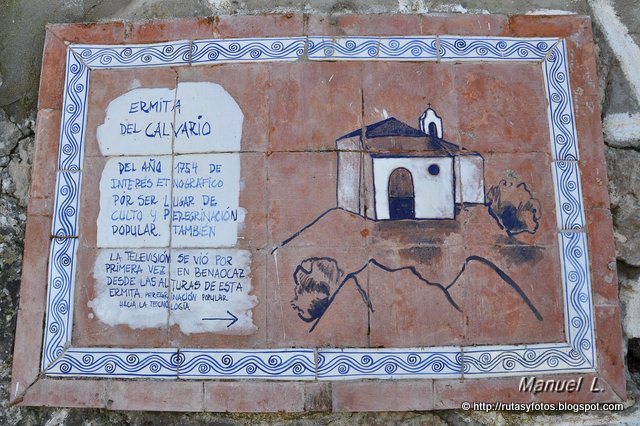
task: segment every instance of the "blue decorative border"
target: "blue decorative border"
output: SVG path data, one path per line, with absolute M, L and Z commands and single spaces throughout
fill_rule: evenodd
M 596 367 L 594 325 L 588 255 L 584 230 L 584 212 L 579 176 L 578 151 L 565 41 L 551 38 L 526 38 L 438 36 L 396 37 L 315 37 L 300 37 L 182 41 L 143 45 L 118 46 L 98 45 L 70 45 L 67 58 L 57 184 L 51 246 L 42 369 L 45 374 L 63 377 L 128 377 L 204 379 L 208 378 L 322 380 L 373 378 L 420 378 L 487 377 L 515 375 L 594 371 Z M 250 350 L 70 348 L 76 258 L 79 187 L 86 113 L 89 69 L 100 69 L 272 61 L 306 60 L 517 61 L 541 63 L 549 106 L 549 124 L 553 156 L 552 167 L 555 190 L 564 297 L 566 342 L 530 345 L 435 348 L 398 348 L 318 349 L 317 354 L 312 349 L 254 349 Z
M 565 343 L 547 344 L 501 346 L 498 351 L 493 346 L 475 347 L 463 347 L 462 362 L 464 371 L 463 376 L 472 377 L 520 376 L 533 373 L 537 374 L 548 373 L 573 372 L 583 372 L 592 371 L 593 367 L 589 364 L 581 354 Z
M 165 43 L 134 45 L 74 45 L 72 49 L 86 65 L 92 69 L 104 69 L 154 67 L 188 65 L 191 59 L 191 41 L 175 41 Z
M 363 37 L 322 37 L 314 36 L 308 38 L 308 58 L 312 60 L 335 60 L 339 59 L 346 60 L 400 60 L 433 61 L 438 58 L 437 43 L 437 37 L 433 36 L 413 37 L 381 37 L 377 38 Z
M 51 244 L 48 277 L 47 307 L 44 328 L 44 338 L 42 360 L 41 366 L 44 370 L 63 354 L 66 347 L 70 344 L 71 338 L 72 317 L 74 298 L 74 290 L 77 255 L 77 238 L 53 238 Z
M 444 62 L 449 60 L 456 61 L 466 60 L 479 61 L 542 61 L 559 39 L 554 38 L 537 38 L 533 39 L 513 38 L 497 38 L 485 37 L 481 38 L 471 37 L 459 37 L 445 36 L 439 38 L 439 56 Z
M 552 171 L 554 183 L 556 189 L 556 212 L 558 228 L 562 230 L 583 230 L 585 226 L 585 221 L 582 200 L 582 194 L 580 185 L 579 168 L 577 161 L 552 161 Z
M 461 353 L 459 347 L 447 347 L 439 348 L 432 347 L 428 348 L 378 349 L 320 349 L 318 355 L 318 379 L 333 380 L 363 378 L 462 378 L 462 370 Z
M 178 377 L 182 379 L 196 379 L 225 377 L 239 379 L 263 378 L 276 379 L 314 380 L 316 376 L 315 368 L 314 351 L 310 349 L 294 350 L 271 350 L 267 349 L 253 350 L 241 350 L 233 349 L 225 350 L 181 349 L 179 354 L 180 360 Z
M 53 214 L 51 235 L 58 237 L 74 237 L 78 235 L 79 203 L 79 198 L 81 182 L 81 171 L 74 172 L 58 171 L 56 177 L 56 194 Z
M 70 48 L 67 53 L 67 63 L 64 88 L 61 130 L 58 160 L 58 169 L 65 171 L 79 171 L 83 161 L 83 146 L 85 129 L 89 74 L 89 69 L 74 53 Z
M 292 38 L 236 39 L 198 40 L 193 42 L 192 51 L 192 64 L 209 64 L 213 63 L 271 61 L 287 61 L 296 60 L 303 56 L 305 52 L 306 38 L 302 37 L 290 37 Z
M 565 330 L 571 349 L 582 356 L 589 363 L 595 367 L 595 339 L 594 334 L 590 275 L 589 270 L 589 260 L 585 232 L 559 232 L 559 240 L 561 253 L 562 271 L 565 295 Z
M 80 377 L 109 377 L 132 378 L 143 377 L 166 378 L 177 378 L 179 357 L 177 349 L 127 349 L 105 348 L 70 348 L 47 368 L 46 375 L 57 376 Z
M 543 72 L 549 105 L 549 119 L 551 138 L 551 150 L 554 160 L 575 161 L 579 160 L 573 105 L 569 80 L 569 74 L 565 41 L 561 39 L 553 48 L 543 63 Z

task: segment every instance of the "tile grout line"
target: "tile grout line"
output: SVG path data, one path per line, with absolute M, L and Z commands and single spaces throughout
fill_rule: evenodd
M 75 43 L 67 44 L 67 48 L 70 52 L 76 59 L 76 60 L 82 64 L 86 67 L 88 71 L 92 71 L 92 68 L 89 64 L 85 62 L 80 54 L 73 49 L 76 45 Z M 88 86 L 87 89 L 88 91 Z
M 551 55 L 554 49 L 560 44 L 561 44 L 564 39 L 562 38 L 558 38 L 555 42 L 548 50 L 545 54 L 544 56 L 539 62 L 543 64 L 546 62 Z
M 172 230 L 173 190 L 174 188 L 173 182 L 175 154 L 175 132 L 172 130 L 171 135 L 171 147 L 170 162 L 171 166 L 170 171 L 169 202 L 169 225 L 168 229 L 169 235 L 169 242 L 168 246 L 169 256 L 169 262 L 167 270 L 168 274 L 168 287 L 167 296 L 168 300 L 167 317 L 166 323 L 167 329 L 166 335 L 167 343 L 171 344 L 171 319 L 172 315 L 171 310 L 172 286 L 171 277 L 171 266 L 173 258 L 172 239 Z M 179 73 L 176 71 L 174 94 L 172 128 L 175 128 L 177 112 L 176 106 L 178 95 Z M 176 368 L 176 374 L 175 379 L 180 380 L 180 369 L 181 353 L 179 345 L 175 349 L 177 363 Z
M 583 227 L 574 229 L 561 228 L 563 229 L 557 228 L 556 230 L 558 233 L 563 234 L 579 234 L 581 233 L 586 235 L 586 229 Z
M 271 132 L 268 132 L 267 145 L 267 151 L 264 153 L 265 163 L 266 207 L 267 220 L 265 222 L 267 243 L 266 244 L 268 252 L 266 256 L 272 255 L 272 260 L 275 270 L 276 278 L 276 282 L 279 288 L 279 276 L 277 256 L 277 246 L 270 247 L 271 239 L 269 224 L 269 216 L 271 204 L 271 186 L 269 182 L 270 159 L 271 155 L 270 147 L 271 143 Z M 265 308 L 265 337 L 267 342 L 269 342 L 271 328 L 268 319 L 268 305 Z M 271 66 L 267 64 L 266 71 L 268 84 L 271 85 Z M 267 107 L 267 129 L 271 129 L 271 118 L 270 109 Z M 270 106 L 270 96 L 271 90 L 266 90 L 266 104 Z M 269 288 L 270 284 L 270 280 L 266 279 L 266 298 L 270 293 Z M 281 316 L 284 321 L 284 313 L 280 299 L 278 297 L 278 304 L 280 307 Z M 284 336 L 284 340 L 286 340 L 286 331 L 283 323 L 282 327 Z M 268 275 L 268 261 L 265 263 Z

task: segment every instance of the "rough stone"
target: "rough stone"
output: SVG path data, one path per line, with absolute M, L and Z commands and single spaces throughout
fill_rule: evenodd
M 6 158 L 13 150 L 16 146 L 22 134 L 17 125 L 11 121 L 9 119 L 4 111 L 0 109 L 0 158 Z
M 616 240 L 617 255 L 619 260 L 636 267 L 640 266 L 640 234 L 638 230 L 640 226 L 640 216 L 637 212 L 640 208 L 640 169 L 638 165 L 640 158 L 640 152 L 630 149 L 623 149 L 607 148 L 605 152 L 609 171 L 610 181 L 609 185 L 610 189 L 611 206 L 614 222 L 614 233 Z
M 638 111 L 639 107 L 638 100 L 635 98 L 631 87 L 622 70 L 619 62 L 611 47 L 606 41 L 605 37 L 600 27 L 596 25 L 594 28 L 594 36 L 596 40 L 597 52 L 598 73 L 600 90 L 600 100 L 602 104 L 602 113 L 604 118 L 610 114 L 620 113 L 634 111 Z
M 636 279 L 628 278 L 621 280 L 621 286 L 620 295 L 623 306 L 623 324 L 627 337 L 632 338 L 636 338 L 640 337 L 640 277 L 636 277 Z
M 636 44 L 640 45 L 640 8 L 635 0 L 614 0 L 613 4 L 616 10 L 623 12 L 619 14 L 621 20 L 626 27 L 630 29 L 630 34 Z
M 0 381 L 6 381 L 9 375 L 13 336 L 15 328 L 15 321 L 18 305 L 18 298 L 20 281 L 24 228 L 26 217 L 24 208 L 20 207 L 13 197 L 0 194 L 0 337 Z
M 2 182 L 1 187 L 2 192 L 13 196 L 18 199 L 19 206 L 26 207 L 29 188 L 29 180 L 32 161 L 33 141 L 33 137 L 28 137 L 21 140 L 16 149 L 9 157 L 9 161 L 0 176 Z

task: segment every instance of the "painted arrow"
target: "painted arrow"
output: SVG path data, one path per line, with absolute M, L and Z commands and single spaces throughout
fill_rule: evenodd
M 231 321 L 227 326 L 227 328 L 231 326 L 238 321 L 238 317 L 237 317 L 229 311 L 227 309 L 227 314 L 231 315 L 229 316 L 231 317 L 223 318 L 216 318 L 212 317 L 202 318 L 202 320 L 214 321 L 216 320 L 225 321 Z

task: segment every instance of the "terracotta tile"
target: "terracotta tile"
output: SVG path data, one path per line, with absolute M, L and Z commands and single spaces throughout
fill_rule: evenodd
M 274 219 L 270 223 L 276 222 L 282 228 L 296 229 L 280 241 L 274 240 L 272 250 L 280 247 L 287 248 L 292 250 L 297 247 L 330 246 L 351 247 L 364 253 L 364 248 L 367 243 L 367 239 L 371 232 L 372 222 L 353 213 L 340 209 L 332 209 L 318 215 L 318 220 L 310 219 L 308 223 L 300 225 L 294 225 L 301 220 L 287 212 L 277 213 L 282 210 L 274 208 L 270 209 Z M 283 229 L 283 233 L 288 232 Z
M 568 37 L 582 27 L 591 26 L 590 17 L 571 15 L 573 16 L 549 15 L 514 15 L 509 17 L 509 36 L 520 37 Z
M 28 216 L 44 216 L 51 217 L 53 213 L 54 200 L 51 198 L 30 198 L 28 202 Z
M 460 212 L 458 220 L 463 224 L 465 244 L 509 244 L 546 245 L 555 244 L 557 225 L 554 189 L 550 159 L 545 153 L 524 153 L 519 155 L 507 154 L 484 154 L 484 187 L 487 206 L 476 204 L 465 206 Z M 515 219 L 511 220 L 511 212 L 515 214 Z
M 49 30 L 45 36 L 45 44 L 43 54 L 38 100 L 38 110 L 47 109 L 55 109 L 60 110 L 62 106 L 64 83 L 64 79 L 67 55 L 67 49 L 57 36 Z
M 97 221 L 100 210 L 100 194 L 99 192 L 100 182 L 108 157 L 99 157 L 91 158 L 87 157 L 84 161 L 84 169 L 81 186 L 79 216 L 79 240 L 82 246 L 93 248 L 97 247 Z
M 401 380 L 397 381 L 352 381 L 336 382 L 332 384 L 333 405 L 333 411 L 400 411 L 429 410 L 433 408 L 435 397 L 432 380 L 422 380 L 418 381 L 408 380 Z
M 104 282 L 100 285 L 94 268 L 98 259 L 98 250 L 81 245 L 78 252 L 74 305 L 72 345 L 76 347 L 127 347 L 132 348 L 143 347 L 152 348 L 169 346 L 167 325 L 168 319 L 168 309 L 160 307 L 153 309 L 140 307 L 140 302 L 154 300 L 160 302 L 167 299 L 160 297 L 148 298 L 144 296 L 145 291 L 162 292 L 164 290 L 143 286 L 138 278 L 145 273 L 109 273 L 110 277 L 133 277 L 136 284 L 121 285 L 118 280 L 111 284 Z M 163 319 L 163 325 L 150 328 L 143 326 L 150 316 Z M 121 293 L 119 290 L 137 289 L 140 293 L 139 297 Z M 134 265 L 123 257 L 122 261 L 107 261 L 111 264 Z M 147 315 L 135 317 L 140 327 L 130 327 L 133 314 Z M 121 306 L 120 301 L 133 302 L 135 306 Z M 100 296 L 103 290 L 107 294 Z M 146 263 L 142 267 L 146 269 Z M 118 309 L 117 313 L 112 311 Z
M 267 259 L 268 288 L 267 311 L 268 324 L 267 335 L 269 347 L 313 347 L 318 346 L 341 347 L 362 347 L 368 345 L 368 311 L 367 306 L 353 279 L 347 280 L 341 288 L 340 285 L 349 273 L 356 272 L 366 265 L 366 254 L 362 251 L 340 246 L 328 247 L 292 247 L 284 246 Z M 359 285 L 366 290 L 366 272 L 357 275 Z M 304 312 L 302 315 L 311 321 L 307 322 L 300 318 L 294 305 Z M 313 282 L 321 288 L 328 287 L 325 292 L 313 291 Z M 327 299 L 333 297 L 327 308 Z M 316 322 L 315 330 L 310 331 Z M 296 286 L 295 279 L 301 284 Z M 306 286 L 308 291 L 302 291 Z
M 609 208 L 610 202 L 607 186 L 608 182 L 608 176 L 604 152 L 604 143 L 601 123 L 599 119 L 601 113 L 596 96 L 575 97 L 574 106 L 580 160 L 579 164 L 585 208 Z
M 596 346 L 598 353 L 598 370 L 603 380 L 623 402 L 627 398 L 624 365 L 625 361 L 623 343 L 623 337 L 620 318 L 621 314 L 620 308 L 616 306 L 598 306 L 594 307 L 596 327 Z
M 423 246 L 460 246 L 463 242 L 463 230 L 464 220 L 460 215 L 458 219 L 446 220 L 417 220 L 397 221 L 391 220 L 369 221 L 371 235 L 368 240 L 370 245 L 378 247 L 402 247 L 407 248 Z
M 590 373 L 586 374 L 556 375 L 549 377 L 555 380 L 570 380 L 583 379 L 579 391 L 573 392 L 566 392 L 559 394 L 555 392 L 542 392 L 534 394 L 534 402 L 556 402 L 579 403 L 612 402 L 620 402 L 621 398 L 613 392 L 612 388 L 608 384 L 600 375 Z M 595 384 L 594 392 L 591 391 L 591 387 L 597 377 Z
M 360 35 L 390 36 L 417 35 L 443 35 L 447 34 L 466 35 L 501 35 L 506 31 L 508 24 L 507 17 L 498 15 L 470 15 L 452 14 L 439 16 L 411 14 L 398 14 L 394 15 L 374 14 L 366 15 L 349 14 L 333 16 L 309 15 L 308 34 L 313 35 L 347 36 Z
M 44 309 L 38 307 L 34 310 L 27 308 L 19 311 L 15 334 L 14 354 L 12 363 L 11 384 L 9 391 L 9 397 L 11 401 L 14 401 L 22 396 L 29 386 L 37 380 L 40 372 L 40 364 L 41 348 L 38 344 L 37 348 L 34 342 L 42 342 L 43 336 L 43 323 Z
M 168 204 L 170 189 L 168 183 L 172 159 L 168 156 L 129 156 L 127 157 L 98 157 L 88 158 L 84 161 L 88 171 L 84 173 L 80 198 L 80 209 L 82 213 L 79 220 L 80 240 L 86 247 L 168 247 L 170 237 L 170 215 L 164 210 L 164 204 Z M 160 170 L 141 172 L 141 168 L 149 161 L 154 159 Z M 130 167 L 140 173 L 139 178 L 134 176 L 130 171 L 120 175 L 124 167 Z M 155 192 L 152 199 L 147 185 L 151 185 Z M 103 220 L 104 227 L 97 227 L 99 218 Z M 123 229 L 123 225 L 130 225 L 133 229 Z
M 457 87 L 454 87 L 454 75 L 455 67 L 452 63 L 418 62 L 382 62 L 366 68 L 362 84 L 364 108 L 363 119 L 363 125 L 367 126 L 383 120 L 389 117 L 393 117 L 414 128 L 419 129 L 419 118 L 428 107 L 432 107 L 438 116 L 442 117 L 443 137 L 446 141 L 456 144 L 461 144 L 459 132 L 459 120 L 463 117 L 458 115 Z M 358 128 L 344 129 L 340 137 Z M 367 144 L 372 145 L 376 142 L 374 138 Z M 413 149 L 419 150 L 426 149 L 419 146 Z
M 467 266 L 465 272 L 464 288 L 450 288 L 453 298 L 462 300 L 461 307 L 466 317 L 466 344 L 511 344 L 557 342 L 564 341 L 564 317 L 563 298 L 560 269 L 559 251 L 556 246 L 484 246 L 466 245 Z M 519 287 L 520 291 L 499 275 L 500 271 L 505 274 Z
M 241 170 L 247 171 L 241 175 L 240 188 L 240 207 L 245 209 L 245 223 L 240 225 L 238 233 L 238 246 L 244 248 L 254 248 L 259 249 L 266 248 L 268 243 L 267 226 L 268 217 L 264 214 L 267 210 L 268 202 L 267 193 L 264 191 L 267 186 L 267 157 L 263 154 L 241 154 Z
M 319 411 L 330 411 L 332 406 L 332 396 L 331 383 L 327 382 L 306 382 L 302 385 L 304 386 L 304 411 L 310 412 Z
M 138 88 L 162 88 L 175 89 L 177 80 L 177 71 L 172 68 L 141 68 L 137 69 L 107 70 L 93 70 L 90 75 L 88 104 L 92 106 L 87 110 L 87 122 L 85 136 L 85 156 L 89 157 L 101 155 L 97 137 L 97 128 L 105 122 L 106 110 L 110 103 L 125 93 Z M 146 98 L 141 100 L 148 101 Z
M 71 43 L 92 44 L 120 44 L 124 42 L 125 34 L 125 24 L 122 22 L 93 23 L 51 24 L 47 25 L 47 29 L 62 41 Z
M 215 33 L 216 19 L 212 17 L 208 18 L 188 19 L 153 20 L 141 22 L 127 23 L 126 43 L 154 43 L 166 41 L 212 38 Z
M 268 346 L 266 341 L 267 331 L 267 282 L 266 259 L 268 255 L 264 250 L 251 252 L 251 276 L 250 280 L 251 286 L 250 295 L 257 297 L 257 305 L 251 309 L 252 321 L 255 326 L 255 330 L 248 330 L 238 331 L 232 327 L 220 332 L 200 332 L 187 333 L 183 332 L 178 324 L 171 325 L 169 329 L 169 337 L 172 347 L 187 348 L 264 348 Z M 212 281 L 217 281 L 205 278 L 200 282 Z M 177 252 L 174 248 L 173 255 L 177 256 Z M 169 315 L 175 315 L 172 310 Z M 225 294 L 220 291 L 216 294 Z M 173 275 L 172 280 L 177 278 Z M 239 314 L 232 311 L 231 313 Z
M 179 82 L 211 82 L 221 85 L 237 102 L 244 115 L 241 146 L 243 151 L 255 151 L 266 152 L 268 146 L 269 130 L 269 117 L 267 101 L 268 83 L 268 64 L 263 64 L 241 63 L 242 64 L 231 64 L 207 66 L 199 66 L 178 68 Z
M 550 153 L 549 126 L 547 116 L 547 103 L 541 66 L 536 63 L 515 63 L 484 63 L 480 64 L 468 63 L 457 64 L 454 68 L 454 84 L 457 94 L 457 111 L 459 119 L 460 144 L 464 148 L 482 153 L 499 152 L 513 153 L 528 152 Z M 500 101 L 509 98 L 509 102 Z
M 255 37 L 257 34 L 261 37 L 290 36 L 301 36 L 303 33 L 303 19 L 302 15 L 296 14 L 260 14 L 262 15 L 230 16 L 222 15 L 215 18 L 217 20 L 216 33 L 216 37 L 227 38 Z
M 106 383 L 106 408 L 112 410 L 134 410 L 144 406 L 146 410 L 155 411 L 203 411 L 203 384 L 199 382 L 189 382 L 167 381 L 160 384 L 147 381 L 119 381 L 113 380 Z
M 599 93 L 599 88 L 596 61 L 595 47 L 593 41 L 593 35 L 591 29 L 591 22 L 588 21 L 579 27 L 579 32 L 573 34 L 566 39 L 568 56 L 567 60 L 571 62 L 571 77 L 570 82 L 573 94 L 578 96 L 585 95 L 598 97 Z
M 332 63 L 326 62 L 315 63 L 307 62 L 269 64 L 270 83 L 267 91 L 269 110 L 269 151 L 332 150 L 336 148 L 336 139 L 353 130 L 361 128 L 362 107 L 361 76 L 364 71 L 363 64 L 345 61 Z
M 24 265 L 29 265 L 29 268 L 23 268 L 22 272 L 20 290 L 20 309 L 40 310 L 44 311 L 46 297 L 48 268 L 50 246 L 51 228 L 51 218 L 43 216 L 28 216 L 24 240 L 24 251 L 22 261 Z
M 519 391 L 520 377 L 515 377 L 511 378 L 474 379 L 452 380 L 434 380 L 435 405 L 434 409 L 457 409 L 461 407 L 462 402 L 516 402 L 525 403 L 530 402 L 534 399 L 531 393 Z
M 592 209 L 587 211 L 587 237 L 589 248 L 589 255 L 593 293 L 594 297 L 593 302 L 595 306 L 610 305 L 618 306 L 618 285 L 616 261 L 615 249 L 615 245 L 611 236 L 613 232 L 613 225 L 611 212 L 607 209 Z
M 458 13 L 439 16 L 428 16 L 422 15 L 422 34 L 429 34 L 448 35 L 493 36 L 504 35 L 509 28 L 508 17 L 502 15 L 456 14 Z
M 421 34 L 421 25 L 423 21 L 422 16 L 406 14 L 386 15 L 377 15 L 373 14 L 369 15 L 350 14 L 344 15 L 317 15 L 313 14 L 308 16 L 307 34 L 311 36 L 354 36 L 358 35 L 377 36 L 416 35 Z
M 557 37 L 566 39 L 568 54 L 568 61 L 571 65 L 571 72 L 570 81 L 573 90 L 590 95 L 598 95 L 598 82 L 596 70 L 591 19 L 587 16 L 513 16 L 509 17 L 509 35 L 519 37 Z
M 455 300 L 446 288 L 454 281 L 464 264 L 464 249 L 460 246 L 421 246 L 402 248 L 372 248 L 369 254 L 373 261 L 367 269 L 369 283 L 368 290 L 374 312 L 370 312 L 370 346 L 375 347 L 412 347 L 457 345 L 463 343 L 465 314 L 455 307 L 460 307 L 463 300 Z M 465 276 L 461 276 L 455 283 L 464 287 Z
M 304 411 L 304 384 L 293 382 L 244 382 L 204 382 L 204 410 L 222 412 L 297 412 Z
M 298 235 L 287 243 L 291 246 L 324 244 L 329 245 L 354 245 L 361 246 L 365 243 L 360 231 L 365 228 L 364 221 L 360 217 L 344 211 L 332 211 L 321 218 L 312 227 L 306 228 L 328 210 L 336 208 L 336 163 L 337 155 L 333 152 L 306 152 L 302 153 L 274 153 L 267 157 L 269 202 L 268 221 L 269 246 L 277 246 L 295 235 Z
M 40 379 L 29 389 L 20 403 L 20 405 L 79 408 L 87 407 L 100 408 L 105 408 L 105 392 L 106 382 L 97 380 L 72 380 Z
M 173 161 L 173 176 L 171 225 L 172 239 L 170 244 L 174 247 L 227 247 L 235 242 L 236 247 L 244 249 L 263 249 L 267 243 L 267 218 L 265 214 L 267 208 L 266 177 L 266 155 L 261 153 L 242 153 L 238 154 L 226 153 L 175 155 Z M 205 218 L 193 220 L 189 213 L 204 211 L 215 212 L 217 208 L 221 212 L 232 211 L 237 212 L 237 218 L 227 222 L 211 220 Z M 179 227 L 192 225 L 214 226 L 215 231 L 213 236 L 189 237 L 187 232 L 181 231 Z M 190 181 L 197 178 L 214 179 L 220 182 L 225 188 L 189 188 Z M 196 172 L 182 173 L 189 166 L 194 164 L 198 167 Z M 231 180 L 237 173 L 240 180 L 234 184 Z M 230 234 L 225 234 L 225 230 L 236 232 L 237 238 Z M 239 199 L 230 193 L 236 189 L 239 193 Z M 221 166 L 212 172 L 212 164 Z M 240 171 L 235 170 L 238 165 Z M 232 230 L 237 226 L 237 231 Z
M 36 130 L 36 138 L 34 146 L 34 154 L 31 179 L 30 198 L 52 199 L 55 191 L 56 170 L 60 133 L 60 127 L 61 111 L 45 109 L 38 112 Z

